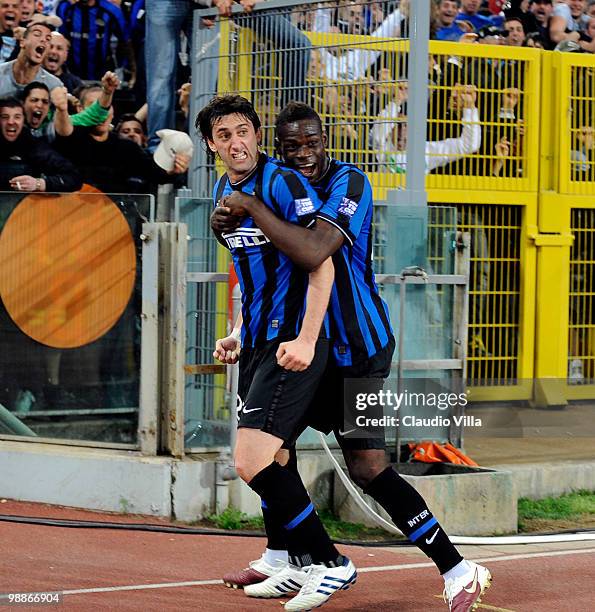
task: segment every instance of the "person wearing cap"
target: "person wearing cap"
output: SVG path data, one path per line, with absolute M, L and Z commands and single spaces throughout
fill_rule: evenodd
M 55 17 L 44 17 L 40 15 L 38 19 L 32 19 L 20 42 L 20 49 L 18 57 L 14 60 L 0 65 L 0 97 L 15 96 L 24 89 L 26 85 L 34 81 L 44 83 L 50 91 L 57 87 L 61 87 L 62 83 L 58 78 L 52 75 L 43 68 L 42 64 L 49 47 L 52 32 L 56 25 Z

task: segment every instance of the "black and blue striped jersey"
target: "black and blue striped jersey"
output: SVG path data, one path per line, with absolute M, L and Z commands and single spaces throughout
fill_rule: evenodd
M 66 0 L 61 0 L 56 9 L 56 15 L 62 19 L 62 25 L 59 30 L 71 42 L 71 48 L 69 56 L 69 64 L 75 74 L 83 79 L 92 80 L 100 80 L 106 69 L 106 61 L 110 58 L 112 37 L 116 37 L 121 44 L 129 39 L 128 27 L 124 15 L 119 7 L 108 0 L 98 0 L 92 7 L 85 3 L 73 3 Z
M 279 251 L 249 217 L 244 217 L 241 224 L 237 229 L 222 236 L 230 250 L 242 293 L 242 347 L 256 347 L 276 338 L 283 339 L 294 338 L 298 335 L 305 311 L 308 273 L 294 265 L 288 257 Z M 231 184 L 226 174 L 219 179 L 214 189 L 214 205 L 218 205 L 220 199 L 235 189 L 257 197 L 280 217 L 288 221 L 304 225 L 313 222 L 313 214 L 321 205 L 314 191 L 300 174 L 281 165 L 277 161 L 262 154 L 253 172 L 239 183 Z
M 373 204 L 372 188 L 366 175 L 355 166 L 331 159 L 324 175 L 312 185 L 323 203 L 316 216 L 338 228 L 345 237 L 343 245 L 333 256 L 335 279 L 330 302 L 330 332 L 335 360 L 339 366 L 352 366 L 370 358 L 387 345 L 392 336 L 392 331 L 387 306 L 380 296 L 375 281 L 372 261 L 373 257 L 372 230 Z

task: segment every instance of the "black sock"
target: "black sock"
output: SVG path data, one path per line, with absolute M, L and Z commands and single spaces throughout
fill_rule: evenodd
M 262 510 L 265 529 L 267 536 L 267 548 L 271 550 L 288 550 L 286 532 L 279 520 L 276 519 L 274 514 L 262 499 Z M 299 476 L 297 465 L 297 454 L 295 446 L 288 448 L 289 454 L 289 459 L 285 467 L 293 473 Z
M 374 498 L 388 513 L 397 527 L 420 549 L 435 562 L 441 574 L 451 569 L 463 559 L 431 513 L 421 495 L 389 466 L 374 479 L 363 491 Z
M 287 545 L 291 563 L 299 566 L 320 563 L 330 566 L 342 565 L 343 558 L 332 543 L 319 518 L 300 478 L 285 467 L 274 462 L 260 471 L 248 484 L 265 502 L 267 507 L 275 516 L 283 526 L 286 536 Z

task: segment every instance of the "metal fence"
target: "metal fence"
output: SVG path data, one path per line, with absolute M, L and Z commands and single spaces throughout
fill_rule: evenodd
M 595 320 L 594 316 L 595 276 L 595 209 L 573 209 L 571 215 L 571 231 L 575 237 L 570 256 L 569 325 L 568 364 L 568 383 L 575 385 L 593 384 L 595 380 Z

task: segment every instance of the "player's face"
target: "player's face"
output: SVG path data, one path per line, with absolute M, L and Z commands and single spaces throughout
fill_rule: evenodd
M 255 130 L 250 120 L 242 115 L 235 113 L 219 118 L 214 124 L 212 130 L 212 139 L 208 140 L 208 146 L 213 152 L 218 154 L 225 166 L 229 177 L 232 182 L 236 182 L 248 176 L 257 164 L 259 153 L 258 147 L 261 140 L 261 129 Z
M 320 178 L 324 172 L 327 164 L 327 156 L 326 152 L 327 138 L 316 121 L 311 119 L 305 119 L 280 126 L 277 136 L 278 140 L 278 150 L 283 159 L 288 166 L 297 170 L 311 182 Z

